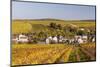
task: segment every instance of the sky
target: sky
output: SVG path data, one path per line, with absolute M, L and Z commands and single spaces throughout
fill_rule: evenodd
M 63 4 L 53 4 L 43 3 L 29 2 L 23 2 L 13 1 L 12 4 L 12 19 L 43 19 L 48 18 L 55 19 L 70 20 L 90 20 L 90 19 L 94 20 L 95 18 L 95 6 L 84 6 L 80 5 L 82 6 L 78 5 L 71 5 L 65 4 L 67 5 Z

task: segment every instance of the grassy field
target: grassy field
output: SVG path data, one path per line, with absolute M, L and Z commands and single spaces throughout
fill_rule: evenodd
M 87 28 L 91 27 L 95 27 L 95 21 L 72 21 L 58 20 L 49 20 L 45 19 L 47 20 L 12 20 L 12 33 L 15 33 L 13 34 L 18 33 L 27 33 L 31 31 L 37 32 L 40 31 L 44 31 L 48 30 L 47 27 L 51 22 L 58 24 L 61 24 L 63 27 L 67 25 L 72 25 L 70 24 L 75 25 L 78 27 L 83 27 Z
M 71 23 L 79 26 L 86 26 L 87 27 L 87 26 L 94 26 L 95 25 L 95 23 L 93 23 L 93 22 L 95 22 L 95 21 L 82 21 L 80 20 L 79 22 L 78 20 L 75 21 L 75 20 L 73 20 L 71 21 L 71 20 L 70 21 L 65 21 L 65 20 L 48 20 L 46 19 L 46 20 L 13 20 L 12 22 L 18 23 L 18 22 L 21 22 L 21 23 L 24 22 L 24 23 L 27 22 L 28 23 L 28 22 L 33 24 L 43 24 L 43 25 L 49 25 L 51 22 L 53 22 L 58 24 L 62 24 L 62 25 L 69 24 Z M 92 23 L 91 22 L 92 22 Z M 85 24 L 85 25 L 84 25 Z
M 78 46 L 74 45 L 70 45 L 64 44 L 66 45 L 62 44 L 54 44 L 44 45 L 40 44 L 42 45 L 28 44 L 13 44 L 12 47 L 12 66 L 16 65 L 20 65 L 35 64 L 42 64 L 51 63 L 49 64 L 54 63 L 70 62 L 85 61 L 97 60 L 94 58 L 96 58 L 95 53 L 95 44 L 93 43 L 89 43 L 91 44 L 85 44 Z

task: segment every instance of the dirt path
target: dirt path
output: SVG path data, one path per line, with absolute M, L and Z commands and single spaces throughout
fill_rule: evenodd
M 95 60 L 95 56 L 90 52 L 84 48 L 82 46 L 81 49 L 85 54 L 91 58 L 91 60 Z

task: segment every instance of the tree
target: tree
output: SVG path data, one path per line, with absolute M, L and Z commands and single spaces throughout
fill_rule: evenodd
M 83 30 L 78 30 L 77 33 L 77 35 L 85 35 L 87 33 Z
M 56 23 L 50 23 L 50 27 L 56 29 Z
M 43 40 L 47 37 L 46 36 L 45 32 L 42 32 L 42 31 L 38 33 L 39 40 Z
M 75 34 L 77 33 L 78 27 L 71 24 L 67 24 L 64 28 L 65 31 L 68 32 Z
M 61 24 L 58 24 L 57 27 L 60 31 L 62 28 Z

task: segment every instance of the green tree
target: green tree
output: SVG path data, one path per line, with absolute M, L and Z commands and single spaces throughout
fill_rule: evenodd
M 85 30 L 78 30 L 77 33 L 77 35 L 86 35 L 87 34 Z
M 60 31 L 62 28 L 61 24 L 58 24 L 57 27 Z

